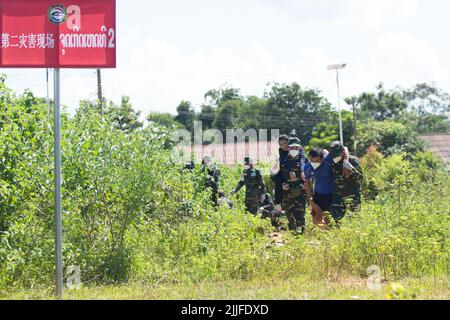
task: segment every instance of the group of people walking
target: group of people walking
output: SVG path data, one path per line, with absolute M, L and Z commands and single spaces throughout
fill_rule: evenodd
M 332 142 L 327 150 L 316 147 L 311 148 L 307 156 L 299 138 L 284 135 L 279 138 L 279 158 L 271 169 L 271 179 L 274 185 L 274 191 L 271 195 L 267 190 L 261 170 L 257 169 L 256 164 L 251 157 L 244 157 L 244 170 L 235 189 L 230 192 L 231 198 L 245 187 L 245 204 L 247 211 L 254 215 L 261 214 L 263 218 L 270 218 L 274 227 L 279 227 L 278 218 L 283 215 L 287 216 L 289 229 L 297 235 L 305 233 L 307 205 L 311 208 L 311 212 L 314 224 L 321 228 L 328 228 L 333 222 L 337 226 L 346 214 L 359 212 L 361 204 L 361 184 L 363 180 L 363 173 L 359 159 L 351 155 L 341 142 Z M 220 173 L 210 156 L 206 156 L 203 160 L 203 170 L 206 174 L 205 187 L 212 191 L 212 200 L 216 206 L 223 203 L 232 207 L 232 203 L 223 192 L 219 192 L 218 184 Z

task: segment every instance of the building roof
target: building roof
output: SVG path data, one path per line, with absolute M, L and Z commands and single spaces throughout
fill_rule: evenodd
M 419 138 L 425 141 L 429 150 L 435 154 L 440 157 L 448 164 L 450 164 L 450 134 L 432 134 L 428 135 L 424 135 L 419 137 Z
M 278 142 L 268 141 L 270 142 L 231 143 L 227 144 L 197 145 L 191 146 L 183 146 L 179 148 L 186 154 L 194 154 L 196 160 L 201 159 L 205 155 L 211 155 L 214 159 L 216 163 L 227 166 L 233 166 L 237 164 L 242 164 L 245 156 L 251 156 L 253 160 L 257 161 L 259 163 L 272 163 L 279 157 Z

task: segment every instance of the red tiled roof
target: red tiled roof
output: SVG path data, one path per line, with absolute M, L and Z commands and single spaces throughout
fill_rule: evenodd
M 213 157 L 216 163 L 228 166 L 233 166 L 237 164 L 241 164 L 245 156 L 250 156 L 259 163 L 265 163 L 263 164 L 271 163 L 279 156 L 278 147 L 279 149 L 278 143 L 269 141 L 270 142 L 246 143 L 224 144 L 212 144 L 207 146 L 203 145 L 195 145 L 191 147 L 179 147 L 187 154 L 194 153 L 196 160 L 202 159 L 204 155 L 209 155 Z
M 429 150 L 435 154 L 441 157 L 445 162 L 450 163 L 450 134 L 434 134 L 432 135 L 425 135 L 418 137 L 421 139 L 425 141 Z

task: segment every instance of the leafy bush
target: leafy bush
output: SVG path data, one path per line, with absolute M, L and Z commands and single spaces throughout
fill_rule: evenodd
M 358 154 L 365 154 L 367 149 L 372 146 L 376 146 L 378 150 L 383 154 L 389 156 L 389 155 L 405 153 L 408 154 L 414 154 L 424 150 L 424 142 L 418 139 L 416 133 L 409 127 L 401 123 L 392 121 L 370 121 L 358 127 L 358 137 L 357 142 Z
M 318 279 L 324 276 L 334 279 L 346 274 L 362 276 L 369 265 L 378 264 L 386 277 L 447 276 L 448 268 L 450 183 L 447 175 L 429 154 L 418 152 L 411 161 L 400 155 L 384 157 L 373 148 L 363 160 L 366 175 L 365 190 L 366 199 L 360 214 L 352 218 L 348 217 L 341 228 L 322 233 L 309 226 L 307 237 L 297 239 L 283 232 L 285 246 L 274 246 L 268 235 L 271 230 L 270 222 L 244 213 L 243 192 L 234 198 L 236 207 L 232 210 L 221 208 L 216 212 L 211 206 L 210 195 L 200 188 L 202 177 L 198 170 L 188 174 L 180 165 L 172 164 L 166 129 L 153 126 L 135 131 L 122 130 L 95 114 L 82 112 L 73 117 L 63 114 L 63 178 L 64 242 L 63 250 L 65 266 L 76 265 L 82 269 L 82 281 L 86 284 L 121 283 L 135 281 L 152 285 L 165 282 L 196 283 L 206 280 L 237 279 L 247 280 L 274 277 L 286 278 L 300 274 Z M 52 118 L 47 106 L 29 92 L 16 96 L 1 83 L 0 103 L 0 289 L 16 286 L 26 288 L 50 286 L 54 272 L 53 166 Z M 238 181 L 242 168 L 222 168 L 222 190 L 230 191 Z

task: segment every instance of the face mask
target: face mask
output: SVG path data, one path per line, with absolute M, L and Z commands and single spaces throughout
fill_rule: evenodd
M 333 160 L 335 164 L 339 163 L 342 159 L 342 157 L 336 157 L 338 158 L 334 158 Z
M 248 170 L 252 167 L 249 165 L 244 165 L 244 169 L 247 170 Z
M 312 166 L 314 170 L 318 169 L 322 164 L 323 163 L 311 163 L 311 167 Z
M 298 151 L 300 150 L 292 150 L 289 152 L 291 156 L 292 157 L 294 158 L 298 156 L 300 152 Z

